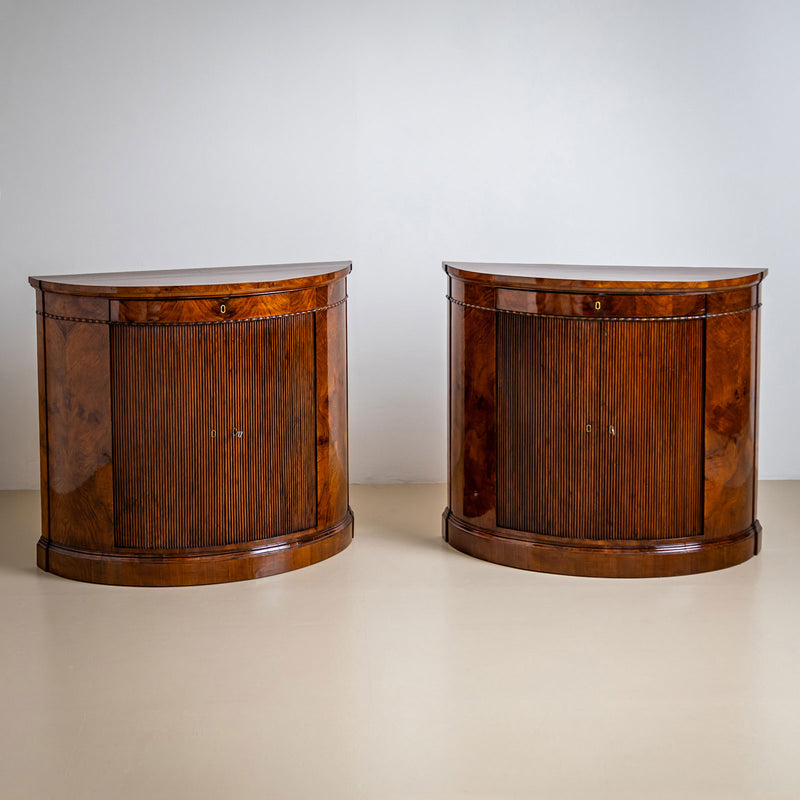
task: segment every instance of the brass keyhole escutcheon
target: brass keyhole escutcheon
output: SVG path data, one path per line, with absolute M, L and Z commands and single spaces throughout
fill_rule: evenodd
M 220 313 L 222 313 L 222 314 L 226 313 L 226 306 L 223 302 L 223 304 L 220 304 Z
M 585 428 L 586 432 L 589 433 L 590 433 L 592 428 L 591 424 L 587 424 Z
M 216 436 L 216 431 L 217 430 L 213 429 L 211 431 L 211 438 L 215 438 Z
M 600 310 L 601 308 L 601 303 L 599 300 L 595 302 L 594 306 L 596 310 Z

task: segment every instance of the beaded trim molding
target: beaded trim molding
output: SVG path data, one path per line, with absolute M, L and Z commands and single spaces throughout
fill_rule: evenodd
M 623 317 L 544 314 L 539 313 L 481 306 L 464 302 L 447 295 L 447 299 L 450 303 L 467 308 L 499 313 L 528 316 L 537 316 L 550 318 L 613 321 L 631 321 L 648 322 L 673 321 L 699 319 L 706 319 L 747 313 L 756 310 L 761 307 L 761 303 L 742 309 L 711 314 L 701 314 L 678 316 L 648 317 Z
M 51 314 L 37 310 L 36 314 L 45 318 L 66 321 L 109 325 L 150 327 L 159 326 L 175 327 L 180 326 L 196 326 L 226 324 L 259 321 L 303 315 L 333 309 L 344 304 L 348 300 L 346 296 L 338 302 L 326 306 L 281 314 L 277 314 L 258 317 L 249 317 L 238 319 L 207 320 L 164 322 L 155 321 L 149 322 L 133 322 L 91 319 Z

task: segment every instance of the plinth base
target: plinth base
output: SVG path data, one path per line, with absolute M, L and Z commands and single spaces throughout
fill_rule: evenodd
M 349 545 L 353 537 L 354 523 L 352 511 L 348 510 L 347 516 L 336 526 L 304 535 L 285 537 L 275 541 L 260 542 L 249 547 L 175 555 L 157 554 L 111 554 L 70 549 L 41 538 L 37 545 L 37 563 L 40 568 L 66 578 L 95 583 L 135 586 L 177 586 L 209 584 L 260 578 L 308 566 L 337 554 Z
M 678 576 L 723 569 L 743 562 L 760 552 L 761 526 L 758 521 L 744 531 L 728 537 L 711 541 L 687 540 L 657 542 L 653 541 L 617 546 L 605 542 L 594 544 L 554 543 L 552 539 L 519 539 L 476 528 L 456 518 L 446 508 L 443 518 L 443 537 L 454 548 L 469 555 L 502 565 L 535 571 L 578 576 L 621 578 Z

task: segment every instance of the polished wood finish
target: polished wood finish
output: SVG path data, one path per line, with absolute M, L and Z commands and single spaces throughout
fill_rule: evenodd
M 521 265 L 467 265 L 445 263 L 450 289 L 449 505 L 444 517 L 443 535 L 457 549 L 501 564 L 543 571 L 614 577 L 677 575 L 722 568 L 744 561 L 759 550 L 761 529 L 755 517 L 755 467 L 759 285 L 767 271 L 565 267 Z
M 134 300 L 112 301 L 111 318 L 118 322 L 144 324 L 236 320 L 249 320 L 299 313 L 315 304 L 315 289 L 289 291 L 285 293 L 211 298 L 198 298 L 183 300 L 158 300 L 154 301 Z
M 705 416 L 705 530 L 709 536 L 723 536 L 726 531 L 746 527 L 755 518 L 756 476 L 756 406 L 757 382 L 758 314 L 751 312 L 709 318 L 707 322 Z
M 201 267 L 197 269 L 144 270 L 127 272 L 102 272 L 67 275 L 41 275 L 29 278 L 31 286 L 44 292 L 85 297 L 130 298 L 137 297 L 146 299 L 190 297 L 227 297 L 293 291 L 297 289 L 311 289 L 340 281 L 349 273 L 352 265 L 349 261 L 323 261 L 306 264 L 274 264 L 267 266 L 239 267 Z
M 453 446 L 451 450 L 451 507 L 458 515 L 489 526 L 495 525 L 496 488 L 495 325 L 494 316 L 480 308 L 453 305 L 451 324 L 460 331 L 460 335 L 451 337 L 452 358 L 451 364 L 461 366 L 451 373 L 451 400 L 459 416 L 472 420 L 472 424 L 452 430 Z M 468 299 L 480 303 L 487 301 L 490 291 L 478 287 L 465 287 Z M 463 348 L 467 341 L 478 344 L 469 359 Z
M 625 578 L 664 577 L 700 573 L 730 567 L 749 559 L 760 550 L 761 525 L 756 521 L 745 531 L 724 539 L 705 542 L 677 540 L 670 544 L 642 545 L 635 548 L 616 546 L 614 544 L 583 546 L 578 539 L 568 544 L 550 542 L 544 536 L 528 542 L 477 528 L 457 519 L 446 510 L 443 521 L 443 535 L 452 547 L 465 553 L 487 561 L 523 569 L 576 576 Z
M 597 386 L 600 378 L 601 326 L 590 321 L 514 314 L 497 314 L 498 404 L 498 471 L 497 526 L 531 534 L 544 530 L 554 536 L 569 536 L 576 530 L 584 530 L 586 538 L 601 538 L 597 496 L 600 488 Z
M 703 531 L 703 323 L 701 319 L 641 322 L 633 320 L 601 323 L 602 350 L 600 355 L 598 444 L 600 469 L 599 506 L 601 525 L 597 539 L 608 540 L 630 539 L 646 541 L 700 536 Z
M 102 549 L 113 544 L 114 527 L 110 372 L 110 328 L 104 324 L 83 323 L 55 318 L 44 317 L 45 384 L 47 415 L 47 452 L 49 524 L 48 538 L 66 545 Z
M 316 367 L 317 383 L 316 412 L 317 510 L 318 526 L 335 525 L 348 511 L 348 446 L 347 361 L 340 356 L 346 349 L 346 314 L 344 304 L 332 306 L 316 327 Z
M 45 570 L 78 580 L 129 585 L 187 585 L 260 577 L 308 565 L 341 551 L 352 539 L 353 519 L 348 502 L 347 459 L 346 285 L 349 262 L 245 269 L 246 277 L 257 293 L 246 295 L 241 284 L 220 285 L 221 278 L 241 273 L 237 269 L 141 274 L 159 277 L 151 290 L 125 273 L 99 280 L 94 276 L 29 279 L 37 289 L 43 533 L 37 548 L 37 563 Z
M 703 314 L 705 310 L 705 295 L 684 295 L 664 296 L 654 295 L 574 294 L 563 292 L 540 292 L 497 289 L 496 308 L 503 310 L 548 316 L 585 317 L 595 318 L 599 317 L 626 318 L 690 316 Z
M 757 285 L 765 271 L 755 271 L 749 268 L 712 267 L 708 268 L 681 267 L 604 266 L 444 262 L 448 274 L 457 280 L 480 285 L 502 288 L 564 292 L 639 294 L 646 290 L 648 294 L 692 294 L 709 290 L 713 292 Z
M 144 326 L 115 325 L 112 329 L 113 428 L 115 448 L 116 546 L 176 550 L 250 542 L 316 527 L 316 457 L 315 438 L 314 321 L 310 313 L 237 322 L 233 340 L 230 325 Z

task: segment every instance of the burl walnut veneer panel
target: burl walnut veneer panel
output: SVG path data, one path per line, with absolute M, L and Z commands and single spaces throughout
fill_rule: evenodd
M 450 500 L 444 516 L 443 535 L 454 547 L 481 558 L 521 568 L 578 575 L 629 577 L 685 574 L 732 566 L 756 554 L 760 546 L 760 526 L 755 517 L 755 467 L 759 285 L 767 272 L 735 269 L 635 268 L 446 264 L 450 282 Z
M 254 578 L 308 565 L 341 551 L 353 537 L 347 483 L 346 278 L 349 262 L 322 264 L 31 278 L 38 295 L 43 534 L 37 549 L 39 566 L 66 577 L 97 582 L 139 585 L 195 584 Z M 225 284 L 233 276 L 247 281 Z

